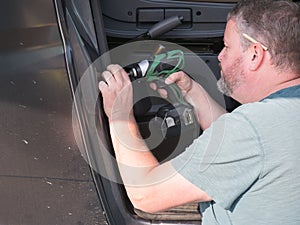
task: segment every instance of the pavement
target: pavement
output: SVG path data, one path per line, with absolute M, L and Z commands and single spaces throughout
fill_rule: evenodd
M 72 127 L 72 99 L 69 87 L 68 78 L 64 63 L 63 50 L 59 41 L 57 45 L 30 48 L 26 48 L 26 42 L 19 41 L 19 47 L 12 50 L 6 49 L 0 53 L 0 164 L 0 225 L 87 225 L 106 224 L 105 220 L 88 165 L 81 155 L 74 138 Z M 56 31 L 57 40 L 59 40 L 58 32 Z

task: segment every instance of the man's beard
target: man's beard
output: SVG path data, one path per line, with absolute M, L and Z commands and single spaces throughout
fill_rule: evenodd
M 232 94 L 232 90 L 230 86 L 226 80 L 225 79 L 223 75 L 221 75 L 221 77 L 217 82 L 217 87 L 219 91 L 223 94 L 227 96 L 231 96 Z
M 244 72 L 241 70 L 242 60 L 243 62 L 242 58 L 237 58 L 239 59 L 236 59 L 230 68 L 226 71 L 226 75 L 223 73 L 225 73 L 222 69 L 220 64 L 221 72 L 221 77 L 217 82 L 217 87 L 219 91 L 223 94 L 227 96 L 231 96 L 234 90 L 240 86 L 244 81 Z

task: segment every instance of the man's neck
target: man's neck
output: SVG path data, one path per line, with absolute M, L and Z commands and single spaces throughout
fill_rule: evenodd
M 271 93 L 269 93 L 269 95 L 283 89 L 294 86 L 299 85 L 300 85 L 300 75 L 293 74 L 289 74 L 285 77 L 288 78 L 281 81 L 280 81 L 271 89 Z M 284 74 L 282 74 L 278 76 L 284 76 Z
M 239 94 L 239 98 L 235 98 L 234 94 L 232 97 L 236 99 L 238 101 L 243 104 L 248 103 L 255 102 L 259 101 L 280 90 L 290 87 L 298 85 L 300 85 L 300 75 L 295 74 L 291 73 L 264 73 L 266 74 L 257 75 L 258 79 L 247 88 L 250 89 L 246 92 L 244 91 Z

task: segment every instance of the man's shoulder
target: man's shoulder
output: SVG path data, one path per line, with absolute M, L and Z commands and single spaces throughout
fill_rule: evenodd
M 299 130 L 300 124 L 300 85 L 299 88 L 291 88 L 295 90 L 285 90 L 279 91 L 282 93 L 275 93 L 266 98 L 261 101 L 242 105 L 236 109 L 231 113 L 228 116 L 233 123 L 247 125 L 248 123 L 247 129 L 251 128 L 255 130 L 260 134 L 265 134 L 266 138 L 270 134 L 281 136 L 283 136 L 283 132 L 287 134 L 293 131 Z M 244 122 L 247 121 L 247 124 Z

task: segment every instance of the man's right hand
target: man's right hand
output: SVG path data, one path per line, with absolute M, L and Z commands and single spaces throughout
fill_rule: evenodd
M 166 78 L 165 83 L 168 85 L 175 83 L 177 84 L 177 85 L 181 90 L 184 97 L 186 97 L 187 93 L 192 89 L 195 81 L 190 78 L 187 74 L 182 71 L 180 71 L 175 73 L 174 73 L 170 75 L 170 76 Z
M 180 88 L 185 99 L 188 102 L 194 107 L 194 110 L 197 117 L 198 122 L 203 130 L 204 130 L 210 126 L 212 122 L 216 120 L 216 119 L 227 111 L 222 107 L 213 99 L 211 97 L 201 85 L 192 79 L 185 73 L 182 71 L 171 74 L 167 79 L 166 77 L 165 83 L 168 85 L 174 83 Z M 158 90 L 159 93 L 163 93 L 164 91 Z
M 182 93 L 183 97 L 186 97 L 187 93 L 192 89 L 194 81 L 185 73 L 183 71 L 179 71 L 170 75 L 170 76 L 165 79 L 165 84 L 167 85 L 174 84 L 175 82 L 180 89 Z M 168 93 L 167 93 L 166 89 L 159 87 L 154 83 L 151 83 L 150 85 L 152 89 L 157 91 L 160 95 L 161 97 L 166 98 L 168 97 Z

